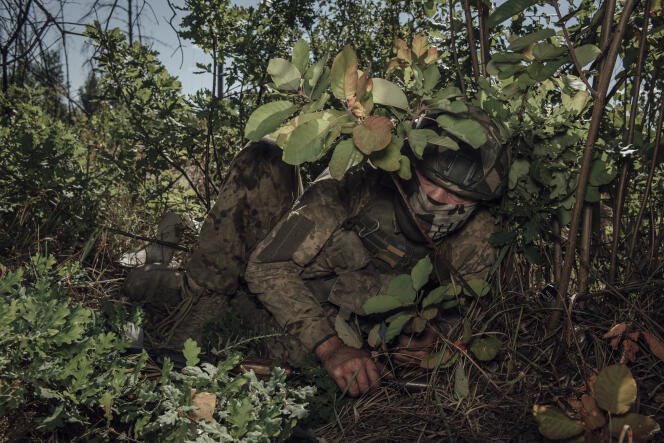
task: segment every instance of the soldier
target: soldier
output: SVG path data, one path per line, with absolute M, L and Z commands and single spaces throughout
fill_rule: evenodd
M 354 396 L 365 392 L 379 380 L 381 368 L 355 340 L 345 344 L 332 325 L 352 315 L 364 317 L 363 304 L 369 297 L 385 292 L 392 277 L 410 270 L 417 261 L 433 252 L 410 214 L 409 205 L 430 238 L 438 244 L 448 262 L 466 279 L 483 277 L 495 260 L 495 250 L 487 244 L 496 224 L 482 204 L 502 194 L 507 166 L 498 128 L 482 109 L 470 107 L 465 117 L 479 121 L 486 135 L 487 142 L 476 150 L 460 141 L 458 151 L 432 146 L 426 148 L 422 159 L 412 157 L 413 179 L 402 182 L 408 202 L 402 198 L 387 174 L 368 165 L 337 182 L 326 169 L 302 194 L 300 180 L 296 170 L 280 161 L 281 152 L 278 146 L 266 141 L 248 145 L 235 159 L 224 182 L 217 202 L 202 227 L 198 245 L 188 263 L 186 277 L 180 287 L 193 294 L 229 294 L 234 292 L 242 278 L 279 325 L 300 341 L 299 351 L 313 351 L 339 387 Z M 406 347 L 403 357 L 424 357 L 434 341 L 434 334 L 429 329 L 418 338 L 401 337 L 400 342 Z M 147 280 L 129 275 L 127 288 L 130 295 L 139 285 L 144 296 L 151 291 L 149 284 L 135 284 Z M 440 274 L 447 272 L 435 259 Z M 425 349 L 410 352 L 407 346 Z M 146 275 L 144 268 L 135 274 Z M 426 119 L 425 126 L 436 120 Z

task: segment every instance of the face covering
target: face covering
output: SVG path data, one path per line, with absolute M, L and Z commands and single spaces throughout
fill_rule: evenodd
M 442 203 L 437 202 L 430 198 L 422 187 L 418 179 L 416 188 L 409 198 L 409 202 L 417 216 L 424 229 L 432 240 L 437 241 L 454 231 L 464 224 L 476 209 L 477 203 L 457 204 Z

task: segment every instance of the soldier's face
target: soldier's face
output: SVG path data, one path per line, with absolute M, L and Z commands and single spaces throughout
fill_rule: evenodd
M 437 202 L 445 204 L 469 204 L 474 201 L 465 199 L 431 182 L 421 175 L 416 169 L 415 171 L 417 178 L 422 188 L 430 198 Z

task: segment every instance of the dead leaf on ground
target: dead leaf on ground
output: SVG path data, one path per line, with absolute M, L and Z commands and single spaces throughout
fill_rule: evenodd
M 644 331 L 642 334 L 646 342 L 647 342 L 652 353 L 661 360 L 664 361 L 664 344 L 649 332 Z
M 636 354 L 640 348 L 636 342 L 629 339 L 623 340 L 623 353 L 621 357 L 620 363 L 625 364 L 629 362 L 636 362 Z
M 202 419 L 208 422 L 213 422 L 213 415 L 216 404 L 216 394 L 205 392 L 196 393 L 196 389 L 192 389 L 192 404 L 200 409 L 193 411 L 193 420 L 197 422 Z
M 581 412 L 585 423 L 589 430 L 593 430 L 601 427 L 606 424 L 606 420 L 604 416 L 597 406 L 594 398 L 586 394 L 584 394 L 581 399 L 583 407 Z
M 603 338 L 608 338 L 621 336 L 622 334 L 631 329 L 631 323 L 629 323 L 623 322 L 616 325 L 611 328 L 608 332 L 603 335 Z

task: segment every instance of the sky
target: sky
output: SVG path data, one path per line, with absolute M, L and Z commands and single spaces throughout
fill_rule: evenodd
M 202 88 L 211 86 L 211 76 L 207 74 L 194 74 L 197 62 L 206 64 L 211 62 L 210 57 L 197 47 L 186 40 L 182 40 L 183 49 L 181 53 L 178 49 L 178 38 L 168 23 L 172 13 L 165 0 L 150 0 L 152 10 L 145 10 L 141 24 L 142 34 L 151 38 L 143 42 L 149 44 L 160 53 L 160 59 L 170 74 L 179 77 L 184 93 L 193 93 Z M 90 70 L 88 61 L 92 53 L 90 46 L 85 44 L 86 38 L 74 35 L 68 37 L 67 45 L 70 68 L 70 78 L 71 90 L 74 96 L 85 81 Z M 82 21 L 83 16 L 90 10 L 93 0 L 75 0 L 67 3 L 63 12 L 67 22 L 91 23 L 94 19 L 94 15 Z M 256 6 L 260 0 L 235 0 L 231 3 L 246 6 Z M 111 22 L 111 27 L 117 26 L 125 30 L 127 24 L 119 19 Z M 99 20 L 104 21 L 109 11 L 108 7 L 99 11 Z M 82 26 L 69 25 L 69 29 L 80 33 L 84 31 Z M 181 12 L 179 17 L 174 20 L 174 24 L 179 27 L 182 16 Z M 175 5 L 183 5 L 185 0 L 172 0 Z

